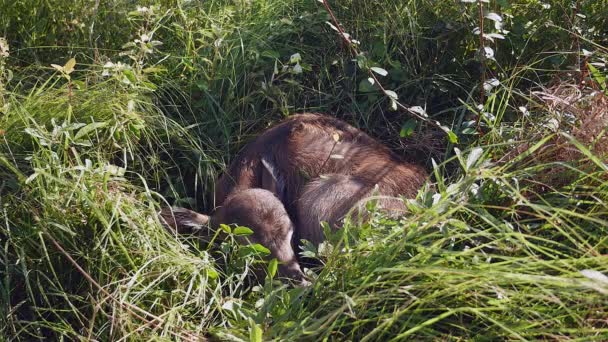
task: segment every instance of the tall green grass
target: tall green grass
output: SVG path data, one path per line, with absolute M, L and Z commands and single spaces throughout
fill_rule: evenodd
M 497 55 L 483 67 L 475 56 L 480 36 L 471 33 L 478 24 L 477 6 L 457 1 L 344 1 L 329 2 L 347 32 L 360 41 L 368 65 L 388 70 L 382 85 L 395 91 L 405 106 L 423 106 L 430 117 L 458 134 L 458 149 L 439 131 L 402 113 L 389 110 L 389 99 L 366 84 L 368 76 L 326 22 L 331 20 L 320 3 L 313 1 L 148 1 L 137 5 L 125 2 L 0 1 L 0 36 L 5 36 L 11 51 L 0 59 L 0 334 L 10 340 L 76 339 L 89 340 L 195 340 L 206 338 L 241 340 L 607 340 L 608 256 L 605 155 L 601 146 L 606 125 L 599 94 L 606 93 L 606 8 L 590 1 L 570 2 L 492 1 L 486 9 L 502 14 L 507 38 L 489 44 Z M 175 204 L 211 211 L 214 179 L 244 143 L 272 123 L 293 112 L 308 110 L 334 114 L 369 132 L 405 157 L 427 165 L 433 174 L 427 187 L 408 203 L 409 213 L 395 220 L 376 212 L 369 222 L 350 222 L 318 249 L 306 249 L 323 263 L 311 288 L 293 288 L 269 276 L 258 284 L 250 269 L 261 262 L 252 248 L 236 244 L 233 230 L 226 240 L 207 246 L 192 238 L 172 235 L 161 226 L 156 214 L 161 206 Z M 585 96 L 563 107 L 534 92 L 542 90 L 560 100 L 570 95 L 551 91 L 553 85 L 567 83 Z M 501 83 L 487 92 L 483 108 L 478 107 L 482 69 Z M 579 128 L 595 123 L 593 134 Z M 482 136 L 474 129 L 479 114 Z M 597 66 L 586 74 L 587 62 Z

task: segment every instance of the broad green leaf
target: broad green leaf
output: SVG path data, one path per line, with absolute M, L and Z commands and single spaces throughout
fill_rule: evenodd
M 372 92 L 376 90 L 375 88 L 369 80 L 370 79 L 364 79 L 360 81 L 358 89 L 361 92 Z
M 269 255 L 270 254 L 270 250 L 262 245 L 257 243 L 255 244 L 251 244 L 252 249 L 255 250 L 255 251 L 265 255 Z
M 137 79 L 133 71 L 127 69 L 122 71 L 124 75 L 128 80 L 131 84 L 135 84 L 137 81 Z
M 261 328 L 258 324 L 256 324 L 252 318 L 249 318 L 250 333 L 249 336 L 249 342 L 262 342 L 262 340 L 263 332 Z
M 206 270 L 207 274 L 210 279 L 217 279 L 219 276 L 218 272 L 214 269 L 210 267 L 209 266 Z
M 405 138 L 403 137 L 408 137 L 412 135 L 417 125 L 417 122 L 413 119 L 408 119 L 402 126 L 400 132 L 400 137 Z
M 368 64 L 368 61 L 364 54 L 360 54 L 356 56 L 357 64 L 360 69 L 364 69 Z
M 253 234 L 253 230 L 250 229 L 250 228 L 242 226 L 238 226 L 233 230 L 234 235 L 241 236 L 247 236 Z
M 220 229 L 221 229 L 225 232 L 229 234 L 230 234 L 232 230 L 230 226 L 225 224 L 220 224 Z
M 451 142 L 449 143 L 457 144 L 458 142 L 458 138 L 456 134 L 451 130 L 450 130 L 447 132 L 448 136 L 448 140 Z

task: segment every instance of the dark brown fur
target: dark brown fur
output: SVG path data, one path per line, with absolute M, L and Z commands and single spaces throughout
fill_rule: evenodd
M 295 221 L 297 238 L 316 236 L 315 241 L 320 243 L 318 219 L 331 221 L 342 217 L 358 201 L 370 195 L 374 186 L 378 185 L 378 195 L 394 197 L 398 196 L 413 197 L 425 181 L 427 174 L 421 167 L 402 161 L 387 148 L 363 132 L 335 118 L 317 114 L 294 115 L 263 133 L 245 147 L 218 181 L 216 192 L 216 200 L 219 205 L 232 193 L 251 188 L 263 188 L 275 193 L 282 202 L 291 218 Z M 331 194 L 337 191 L 341 195 L 336 197 Z
M 317 244 L 324 240 L 319 221 L 326 221 L 335 227 L 339 227 L 339 221 L 363 199 L 373 194 L 383 196 L 378 205 L 385 210 L 404 210 L 403 204 L 396 196 L 413 197 L 425 181 L 427 174 L 421 167 L 402 161 L 387 148 L 361 131 L 336 118 L 315 114 L 294 115 L 266 131 L 244 147 L 225 173 L 219 178 L 216 189 L 216 203 L 219 207 L 211 219 L 212 226 L 222 223 L 236 223 L 254 229 L 253 240 L 266 246 L 283 265 L 282 274 L 300 280 L 302 276 L 290 240 L 294 232 L 296 242 L 303 238 Z M 177 219 L 176 226 L 183 224 Z

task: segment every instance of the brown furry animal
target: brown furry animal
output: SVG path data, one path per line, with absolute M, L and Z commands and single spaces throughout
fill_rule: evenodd
M 294 226 L 283 205 L 269 190 L 257 189 L 247 189 L 233 194 L 226 199 L 223 206 L 219 207 L 211 217 L 182 208 L 164 208 L 161 215 L 166 224 L 179 234 L 192 233 L 199 230 L 198 235 L 204 238 L 209 238 L 213 231 L 206 229 L 207 224 L 214 229 L 223 223 L 233 223 L 251 228 L 254 234 L 241 238 L 241 243 L 251 242 L 261 244 L 271 250 L 271 257 L 275 258 L 280 262 L 278 270 L 280 275 L 301 282 L 306 282 L 305 277 L 301 270 L 291 244 L 292 236 L 294 232 Z
M 266 131 L 245 146 L 218 181 L 216 191 L 216 203 L 219 207 L 211 220 L 217 223 L 236 223 L 247 226 L 245 220 L 252 220 L 250 228 L 256 230 L 255 238 L 260 242 L 291 265 L 293 248 L 286 238 L 290 227 L 294 231 L 295 241 L 305 238 L 316 244 L 324 240 L 319 221 L 327 221 L 334 226 L 361 200 L 371 195 L 373 189 L 377 188 L 376 194 L 388 199 L 379 200 L 379 207 L 385 210 L 403 210 L 403 203 L 394 197 L 400 196 L 413 197 L 426 180 L 427 174 L 421 167 L 402 161 L 387 148 L 363 132 L 336 118 L 317 114 L 299 114 L 290 117 Z M 278 214 L 272 217 L 252 217 L 246 215 L 259 215 L 266 207 L 273 207 Z M 280 239 L 274 238 L 277 223 L 282 227 Z M 247 193 L 251 200 L 237 201 L 241 193 Z M 247 192 L 251 189 L 262 189 L 266 192 Z M 269 191 L 276 196 L 269 203 Z M 179 217 L 174 223 L 180 226 Z
M 250 188 L 262 188 L 273 192 L 280 199 L 296 226 L 296 238 L 317 236 L 315 241 L 319 242 L 320 234 L 319 220 L 334 221 L 344 215 L 358 201 L 370 195 L 372 189 L 377 185 L 379 195 L 393 197 L 401 196 L 413 197 L 425 181 L 427 173 L 419 166 L 404 162 L 387 148 L 363 132 L 336 118 L 317 114 L 300 114 L 292 116 L 266 131 L 244 147 L 225 173 L 219 178 L 216 191 L 216 200 L 220 207 L 230 194 Z M 397 201 L 385 201 L 380 206 L 386 206 Z

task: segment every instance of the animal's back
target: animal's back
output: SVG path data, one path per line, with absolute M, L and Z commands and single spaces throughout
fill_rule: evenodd
M 403 162 L 387 148 L 360 130 L 336 118 L 318 114 L 309 113 L 294 115 L 267 130 L 243 148 L 226 172 L 219 178 L 216 194 L 216 204 L 220 205 L 234 191 L 252 188 L 262 188 L 275 191 L 290 212 L 304 184 L 321 175 L 330 173 L 360 176 L 390 192 L 390 195 L 413 195 L 426 178 L 426 173 L 421 167 Z M 273 178 L 281 184 L 274 184 L 278 189 L 269 189 L 268 168 L 262 161 L 267 165 L 272 165 Z

